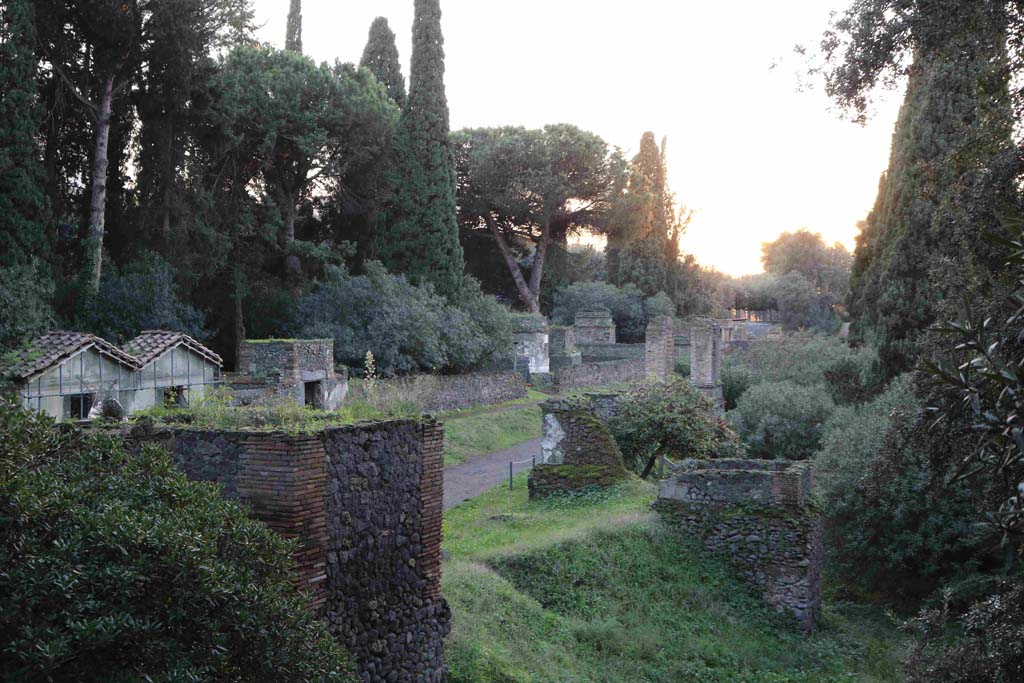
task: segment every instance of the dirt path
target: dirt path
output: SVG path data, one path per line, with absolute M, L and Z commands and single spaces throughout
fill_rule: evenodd
M 515 474 L 531 468 L 530 458 L 540 455 L 540 439 L 534 439 L 517 445 L 509 449 L 486 455 L 476 456 L 462 463 L 444 469 L 444 510 L 449 509 L 460 503 L 473 498 L 499 485 L 508 485 L 509 462 L 528 461 L 512 467 Z

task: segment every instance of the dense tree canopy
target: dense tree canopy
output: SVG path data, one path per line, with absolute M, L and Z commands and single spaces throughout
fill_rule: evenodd
M 621 160 L 600 137 L 568 124 L 559 124 L 536 130 L 514 127 L 458 131 L 453 138 L 458 166 L 460 222 L 469 230 L 488 230 L 498 245 L 524 308 L 532 312 L 540 311 L 540 295 L 549 249 L 558 236 L 581 230 L 601 231 L 607 217 L 614 189 L 622 172 Z M 530 262 L 529 273 L 523 273 L 517 252 L 528 253 Z

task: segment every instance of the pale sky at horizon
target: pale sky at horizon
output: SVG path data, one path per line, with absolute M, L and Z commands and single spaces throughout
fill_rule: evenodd
M 794 44 L 816 45 L 832 11 L 845 9 L 851 0 L 805 0 L 708 2 L 645 0 L 611 4 L 582 0 L 522 0 L 506 3 L 471 0 L 441 0 L 446 54 L 446 86 L 453 128 L 507 125 L 534 127 L 565 121 L 595 132 L 633 157 L 644 130 L 668 137 L 669 182 L 679 201 L 697 212 L 681 246 L 702 264 L 734 275 L 761 272 L 760 246 L 785 231 L 805 228 L 852 248 L 857 227 L 874 203 L 879 175 L 887 166 L 892 133 L 902 93 L 885 93 L 867 127 L 857 126 L 833 110 L 821 88 L 799 92 L 797 75 L 803 64 L 793 53 Z M 407 79 L 414 0 L 341 3 L 334 0 L 303 0 L 303 50 L 317 61 L 359 61 L 373 17 L 386 16 L 396 36 Z M 289 0 L 255 0 L 260 40 L 282 46 Z

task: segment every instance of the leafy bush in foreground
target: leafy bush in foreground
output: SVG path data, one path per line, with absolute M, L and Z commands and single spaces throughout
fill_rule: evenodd
M 675 459 L 684 458 L 717 458 L 735 456 L 739 450 L 738 439 L 725 420 L 715 416 L 713 403 L 684 378 L 673 378 L 667 381 L 648 380 L 631 385 L 619 402 L 615 416 L 608 423 L 608 427 L 619 445 L 628 464 L 647 477 L 661 455 Z
M 352 681 L 344 655 L 289 582 L 289 544 L 230 502 L 222 500 L 216 486 L 189 482 L 174 466 L 166 452 L 152 446 L 130 455 L 116 439 L 56 430 L 51 420 L 4 403 L 0 405 L 0 600 L 0 679 L 7 681 Z
M 758 384 L 744 393 L 735 410 L 729 414 L 734 426 L 748 448 L 748 455 L 753 458 L 772 459 L 805 460 L 811 458 L 818 449 L 826 421 L 834 409 L 832 400 L 822 385 L 802 386 L 789 381 Z

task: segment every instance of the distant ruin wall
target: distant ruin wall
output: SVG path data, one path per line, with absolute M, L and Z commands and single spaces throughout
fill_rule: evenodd
M 309 595 L 312 608 L 324 617 L 338 640 L 350 650 L 365 681 L 375 683 L 388 681 L 440 683 L 444 677 L 443 640 L 450 627 L 450 612 L 440 593 L 441 517 L 443 494 L 443 427 L 435 422 L 401 420 L 336 427 L 309 434 L 204 431 L 139 424 L 128 438 L 135 443 L 159 443 L 168 448 L 180 468 L 192 479 L 220 483 L 225 496 L 247 504 L 255 516 L 283 536 L 296 540 L 294 584 Z
M 603 362 L 617 360 L 624 360 L 643 357 L 647 346 L 643 343 L 633 344 L 587 344 L 577 343 L 577 347 L 581 353 L 584 363 Z
M 641 379 L 645 376 L 645 364 L 643 355 L 639 357 L 625 360 L 594 363 L 586 363 L 575 366 L 563 368 L 556 373 L 556 385 L 559 391 L 577 388 L 603 386 Z
M 526 382 L 521 373 L 510 370 L 501 372 L 484 372 L 455 375 L 417 375 L 376 381 L 372 397 L 368 396 L 365 382 L 353 380 L 349 385 L 348 400 L 360 400 L 381 403 L 393 403 L 403 401 L 413 401 L 423 412 L 441 412 L 478 406 L 498 404 L 527 397 Z
M 668 378 L 674 374 L 675 358 L 675 340 L 674 321 L 672 317 L 663 316 L 652 319 L 646 328 L 645 343 L 645 370 L 648 377 Z
M 689 461 L 679 464 L 661 483 L 655 509 L 684 530 L 687 535 L 700 541 L 710 551 L 727 557 L 745 579 L 760 588 L 767 602 L 780 611 L 792 614 L 804 630 L 813 630 L 820 615 L 822 555 L 822 519 L 809 500 L 813 477 L 810 464 L 749 460 Z
M 576 340 L 578 344 L 616 344 L 616 328 L 610 312 L 598 310 L 599 311 L 581 311 L 576 314 L 574 322 Z

